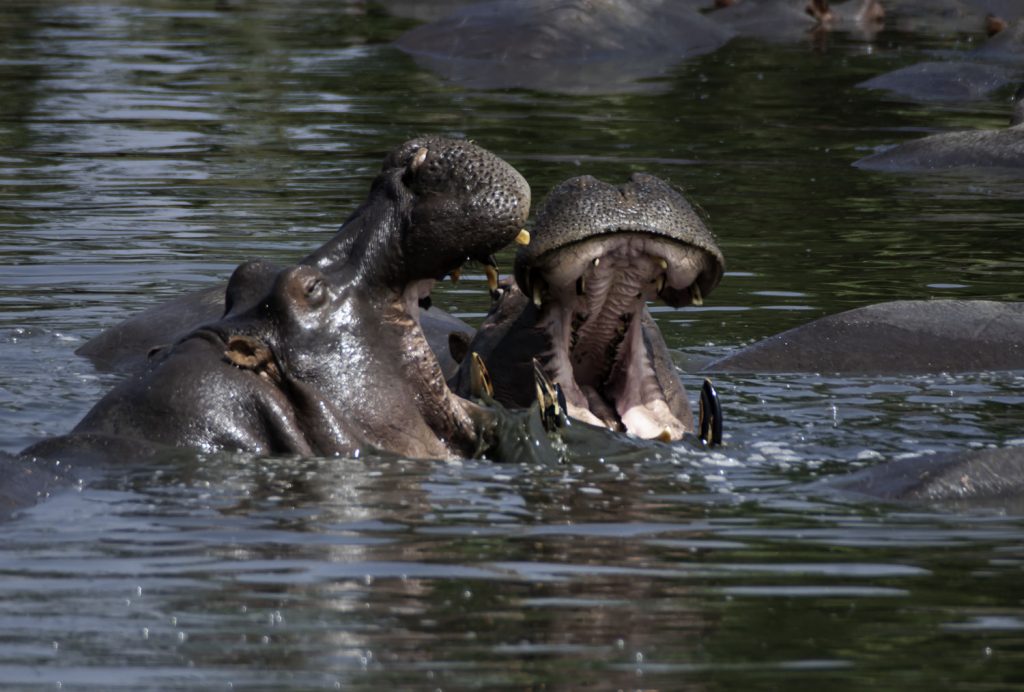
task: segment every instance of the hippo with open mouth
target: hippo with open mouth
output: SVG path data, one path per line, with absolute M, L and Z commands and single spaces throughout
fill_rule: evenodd
M 526 406 L 533 400 L 532 362 L 536 359 L 547 376 L 562 389 L 569 417 L 649 439 L 678 440 L 695 429 L 691 407 L 663 338 L 647 308 L 646 301 L 660 299 L 671 306 L 699 305 L 718 284 L 724 271 L 724 258 L 711 231 L 679 192 L 655 176 L 637 173 L 619 188 L 586 175 L 563 182 L 551 192 L 537 216 L 530 244 L 519 249 L 515 263 L 515 284 L 509 283 L 467 349 L 480 354 L 491 374 L 496 399 L 505 405 Z M 451 384 L 456 391 L 466 391 L 468 366 L 466 360 Z
M 438 458 L 476 455 L 484 442 L 479 431 L 487 422 L 475 405 L 452 394 L 418 320 L 420 308 L 434 280 L 457 270 L 468 257 L 484 261 L 518 236 L 528 215 L 530 194 L 526 181 L 507 163 L 471 143 L 426 136 L 406 142 L 387 157 L 366 201 L 334 239 L 299 265 L 281 270 L 261 261 L 244 264 L 233 274 L 225 295 L 223 317 L 193 329 L 167 346 L 153 349 L 147 366 L 107 394 L 69 435 L 29 448 L 25 454 L 50 457 L 83 447 L 125 449 L 124 440 L 214 450 L 234 450 L 261 454 L 344 455 L 366 447 L 408 456 Z

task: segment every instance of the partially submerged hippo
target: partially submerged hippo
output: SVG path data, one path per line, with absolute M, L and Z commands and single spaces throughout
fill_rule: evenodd
M 890 302 L 872 305 L 825 317 L 776 335 L 768 337 L 708 365 L 705 372 L 796 372 L 837 373 L 850 375 L 934 373 L 1024 369 L 1024 304 L 987 301 L 921 300 Z
M 836 492 L 853 496 L 860 500 L 865 498 L 902 503 L 983 506 L 997 506 L 1006 511 L 1024 511 L 1024 446 L 961 451 L 894 460 L 852 473 L 830 477 L 808 487 L 813 493 Z
M 147 369 L 123 382 L 100 401 L 68 436 L 32 447 L 25 454 L 51 457 L 83 447 L 121 446 L 121 441 L 267 454 L 331 455 L 352 453 L 365 446 L 409 456 L 444 458 L 477 454 L 481 444 L 479 410 L 452 393 L 418 323 L 419 303 L 435 278 L 457 269 L 467 257 L 486 257 L 516 238 L 529 210 L 529 187 L 510 165 L 470 144 L 437 138 L 420 138 L 402 145 L 387 158 L 367 201 L 334 242 L 310 257 L 310 263 L 279 271 L 263 263 L 247 263 L 236 270 L 226 292 L 226 316 L 198 328 L 152 355 Z M 315 265 L 331 267 L 329 275 Z
M 497 220 L 502 224 L 526 218 L 530 202 L 529 187 L 520 175 L 499 157 L 469 142 L 432 136 L 413 139 L 399 147 L 386 158 L 375 186 L 391 176 L 398 160 L 421 147 L 431 152 L 428 162 L 435 177 L 429 189 L 416 190 L 399 200 L 372 191 L 368 199 L 354 211 L 330 240 L 300 261 L 329 275 L 342 271 L 354 249 L 365 253 L 358 240 L 376 226 L 409 224 L 417 221 L 416 214 L 430 213 L 442 222 L 453 222 L 462 214 L 466 225 Z M 150 350 L 157 346 L 173 343 L 203 324 L 219 318 L 225 313 L 225 287 L 217 285 L 156 306 L 106 330 L 79 348 L 76 353 L 88 358 L 100 369 L 118 372 L 133 372 L 145 367 Z M 456 364 L 447 357 L 448 334 L 453 331 L 472 331 L 468 325 L 437 310 L 425 310 L 420 313 L 421 324 L 447 375 L 453 374 Z M 264 283 L 260 284 L 252 278 L 246 282 L 250 294 L 246 300 L 255 300 L 269 289 L 276 271 L 264 266 Z M 486 241 L 483 248 L 467 233 L 462 254 L 490 265 Z M 425 305 L 429 305 L 427 281 L 418 286 Z M 404 209 L 396 208 L 398 201 L 406 205 Z M 428 254 L 433 248 L 423 248 Z
M 861 88 L 887 91 L 896 97 L 925 102 L 946 101 L 960 102 L 982 99 L 995 91 L 1024 77 L 1024 18 L 997 34 L 976 50 L 956 52 L 949 60 L 929 60 L 904 67 L 872 78 L 856 85 Z
M 789 42 L 798 41 L 822 32 L 840 30 L 861 32 L 870 38 L 881 29 L 885 12 L 880 0 L 850 0 L 840 3 L 830 3 L 826 0 L 717 0 L 716 5 L 721 8 L 708 14 L 709 18 L 729 28 L 738 35 L 773 42 Z
M 942 133 L 903 143 L 856 161 L 855 166 L 867 169 L 899 171 L 937 171 L 961 168 L 1012 169 L 1024 168 L 1024 85 L 1017 91 L 1009 127 L 1001 130 L 982 130 Z
M 571 179 L 554 188 L 538 213 L 529 245 L 518 250 L 515 267 L 516 284 L 509 285 L 468 348 L 483 357 L 492 376 L 496 399 L 504 404 L 526 406 L 533 399 L 531 369 L 536 358 L 549 378 L 562 388 L 570 417 L 649 438 L 676 440 L 695 429 L 690 404 L 664 341 L 647 308 L 646 300 L 660 299 L 674 307 L 700 303 L 717 285 L 724 270 L 724 259 L 713 234 L 679 192 L 653 175 L 635 174 L 619 188 L 586 175 Z M 465 392 L 466 362 L 453 386 Z
M 553 3 L 548 0 L 495 0 L 468 5 L 435 22 L 412 29 L 396 41 L 396 46 L 414 57 L 421 65 L 464 87 L 482 89 L 520 88 L 561 93 L 612 93 L 653 89 L 655 84 L 640 79 L 660 76 L 681 60 L 710 52 L 724 44 L 732 35 L 728 29 L 708 19 L 680 0 L 568 0 Z

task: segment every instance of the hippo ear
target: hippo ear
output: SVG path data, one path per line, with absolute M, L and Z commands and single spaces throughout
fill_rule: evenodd
M 250 370 L 266 376 L 275 381 L 280 379 L 279 372 L 273 352 L 264 342 L 254 337 L 246 335 L 234 335 L 229 337 L 224 355 L 227 361 L 240 368 Z

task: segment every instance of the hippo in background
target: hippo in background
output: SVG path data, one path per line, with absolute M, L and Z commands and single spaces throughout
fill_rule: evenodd
M 979 130 L 942 133 L 902 143 L 856 161 L 853 166 L 871 170 L 926 172 L 963 168 L 996 170 L 1001 169 L 1018 170 L 1024 167 L 1024 84 L 1015 93 L 1013 109 L 1008 128 L 998 130 Z
M 614 93 L 659 90 L 658 83 L 638 81 L 662 75 L 680 61 L 716 50 L 731 38 L 732 31 L 698 13 L 691 3 L 674 0 L 567 0 L 555 3 L 544 0 L 493 0 L 468 5 L 437 21 L 410 30 L 394 43 L 398 48 L 412 56 L 422 66 L 463 87 L 475 89 L 525 89 L 569 94 Z
M 708 14 L 709 18 L 728 27 L 738 35 L 768 42 L 781 43 L 795 42 L 819 36 L 830 31 L 851 31 L 860 33 L 869 40 L 882 28 L 885 15 L 885 10 L 880 0 L 849 0 L 839 3 L 830 3 L 826 0 L 717 0 L 716 5 L 720 8 Z
M 703 372 L 740 372 L 755 373 L 778 372 L 802 372 L 853 375 L 902 375 L 1024 369 L 1024 303 L 951 300 L 908 300 L 875 304 L 824 317 L 754 343 L 707 365 Z
M 674 307 L 699 304 L 718 285 L 724 270 L 724 259 L 712 232 L 679 192 L 655 176 L 637 173 L 619 188 L 586 175 L 568 180 L 552 189 L 534 221 L 531 243 L 517 251 L 514 284 L 508 284 L 471 343 L 460 350 L 477 352 L 490 370 L 496 399 L 507 406 L 527 406 L 533 398 L 531 372 L 535 359 L 550 380 L 562 388 L 569 417 L 646 438 L 674 442 L 696 428 L 689 401 L 661 334 L 645 303 L 657 298 Z M 465 360 L 452 385 L 457 392 L 466 392 L 467 364 Z
M 996 509 L 1003 512 L 1024 514 L 1024 446 L 1013 446 L 1000 448 L 986 448 L 892 460 L 850 473 L 832 476 L 806 486 L 802 490 L 811 494 L 837 496 L 861 502 L 868 500 L 897 504 L 948 507 L 954 509 Z
M 899 31 L 918 34 L 947 35 L 980 32 L 988 26 L 990 20 L 1014 21 L 1024 15 L 1024 8 L 1018 0 L 886 0 L 890 27 Z
M 201 325 L 168 346 L 152 351 L 147 367 L 120 384 L 104 397 L 67 436 L 41 442 L 22 453 L 28 456 L 74 458 L 80 450 L 109 450 L 118 457 L 125 447 L 152 445 L 269 454 L 322 455 L 351 454 L 366 447 L 408 456 L 438 458 L 475 455 L 486 442 L 480 431 L 488 422 L 477 407 L 453 395 L 418 323 L 419 306 L 436 278 L 459 268 L 467 257 L 487 257 L 516 238 L 529 213 L 529 186 L 509 164 L 470 143 L 428 136 L 407 142 L 388 155 L 365 204 L 354 214 L 346 230 L 303 264 L 282 270 L 262 262 L 245 263 L 235 271 L 226 291 L 224 318 Z
M 886 91 L 894 97 L 922 102 L 962 102 L 983 99 L 999 89 L 1024 78 L 1024 19 L 1020 19 L 974 50 L 954 52 L 948 60 L 919 62 L 872 78 L 855 85 L 860 88 Z
M 502 160 L 484 149 L 468 142 L 431 136 L 418 138 L 402 145 L 385 158 L 382 176 L 394 164 L 396 153 L 426 147 L 432 154 L 429 161 L 442 160 L 447 163 L 436 172 L 440 176 L 448 176 L 448 180 L 435 180 L 435 188 L 418 193 L 411 201 L 419 203 L 415 208 L 453 216 L 465 211 L 468 219 L 525 219 L 529 204 L 529 189 L 522 177 Z M 76 353 L 89 359 L 98 369 L 124 373 L 137 372 L 147 365 L 149 353 L 153 348 L 174 343 L 203 324 L 220 318 L 225 312 L 225 286 L 219 285 L 191 293 L 148 309 L 106 330 L 80 347 Z M 368 228 L 388 220 L 393 213 L 394 200 L 371 194 L 367 201 L 352 213 L 333 237 L 298 263 L 315 267 L 327 275 L 341 271 L 361 234 Z M 467 324 L 438 310 L 423 309 L 419 315 L 420 323 L 447 376 L 452 374 L 457 366 L 448 355 L 448 335 L 454 331 L 473 331 Z M 256 300 L 268 290 L 279 267 L 256 264 L 249 269 L 262 268 L 264 281 L 260 283 L 253 277 L 242 285 L 249 287 L 249 296 L 236 295 L 235 300 Z M 465 247 L 465 255 L 484 264 L 489 275 L 497 277 L 492 258 L 470 243 Z M 423 284 L 422 307 L 429 308 L 429 285 Z M 468 186 L 468 193 L 459 198 L 454 196 L 460 185 Z

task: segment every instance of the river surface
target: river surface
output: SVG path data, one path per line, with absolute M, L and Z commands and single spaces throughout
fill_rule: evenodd
M 815 479 L 906 456 L 1024 443 L 1024 374 L 987 374 L 856 378 L 787 375 L 718 377 L 728 444 L 712 454 L 687 449 L 557 468 L 376 458 L 299 460 L 183 453 L 153 466 L 126 465 L 23 511 L 2 525 L 0 548 L 0 687 L 7 689 L 664 689 L 1001 690 L 1024 687 L 1024 518 L 998 509 L 902 506 L 816 495 L 804 486 Z M 388 44 L 415 22 L 362 2 L 5 1 L 0 13 L 0 448 L 9 452 L 70 429 L 116 380 L 72 352 L 102 329 L 168 298 L 224 280 L 246 258 L 296 259 L 321 243 L 363 198 L 385 152 L 416 133 L 468 137 L 509 160 L 532 182 L 535 204 L 559 181 L 584 172 L 618 183 L 637 170 L 668 178 L 706 211 L 727 258 L 727 274 L 702 308 L 655 312 L 680 365 L 698 364 L 753 340 L 840 310 L 896 298 L 1024 299 L 1024 181 L 1004 174 L 900 175 L 861 171 L 849 164 L 877 147 L 944 129 L 1003 126 L 1009 90 L 980 103 L 921 107 L 852 85 L 940 50 L 969 48 L 977 34 L 918 35 L 885 31 L 869 43 L 850 35 L 775 45 L 740 40 L 669 70 L 634 93 L 602 95 L 467 90 L 446 82 Z M 458 285 L 438 287 L 433 302 L 473 322 L 489 304 L 482 275 L 470 271 Z

